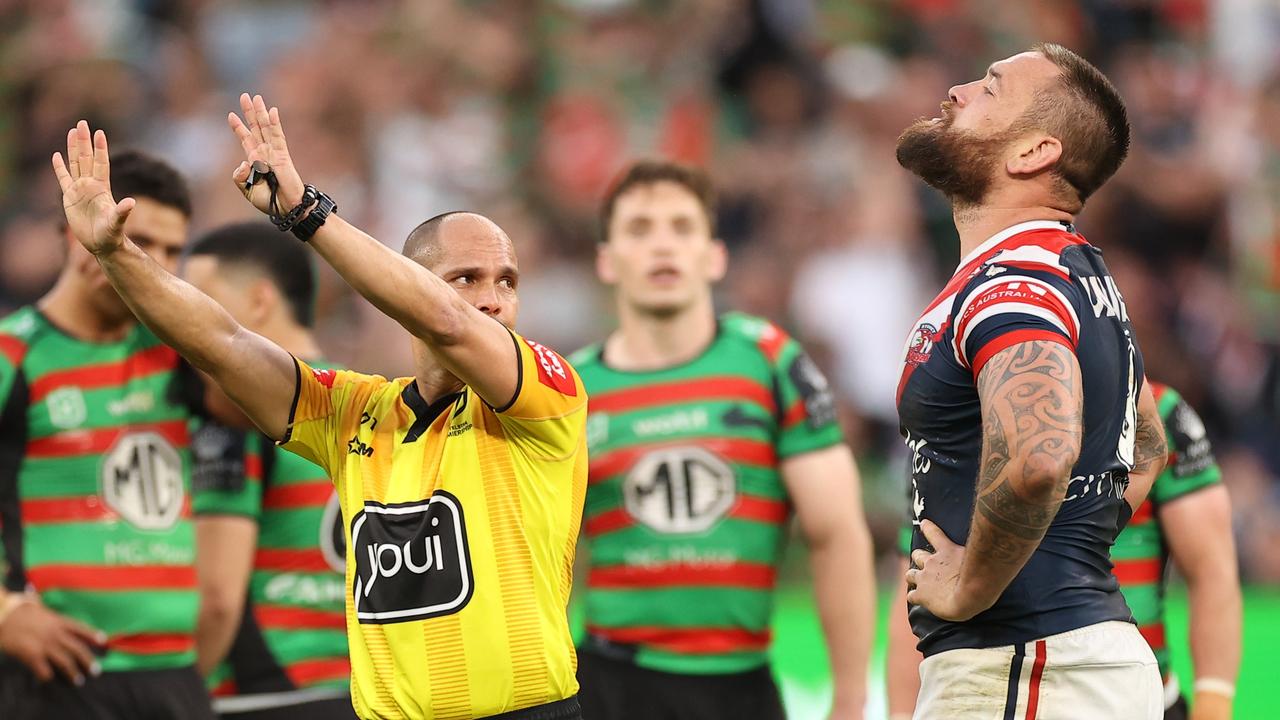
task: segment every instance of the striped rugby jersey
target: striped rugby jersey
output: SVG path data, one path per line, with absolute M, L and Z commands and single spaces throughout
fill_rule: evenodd
M 1202 422 L 1197 414 L 1174 389 L 1152 381 L 1152 387 L 1164 425 L 1169 446 L 1168 464 L 1152 487 L 1146 499 L 1117 538 L 1112 550 L 1114 573 L 1141 632 L 1153 649 L 1163 675 L 1167 678 L 1172 669 L 1164 625 L 1164 603 L 1167 581 L 1168 549 L 1159 519 L 1159 509 L 1163 505 L 1197 491 L 1221 483 L 1221 472 L 1216 462 Z
M 350 672 L 344 610 L 345 537 L 337 496 L 332 483 L 320 467 L 278 447 L 259 432 L 245 433 L 204 420 L 192 434 L 191 450 L 193 458 L 193 512 L 198 517 L 228 515 L 247 517 L 258 524 L 257 542 L 242 623 L 226 660 L 208 679 L 220 707 L 234 705 L 221 698 L 308 691 L 297 695 L 298 703 L 325 693 L 344 697 L 349 692 Z M 272 698 L 278 704 L 290 699 L 283 695 Z M 314 363 L 316 368 L 329 369 L 325 363 Z
M 586 347 L 572 357 L 591 395 L 587 431 L 591 458 L 584 524 L 590 566 L 585 603 L 588 628 L 594 639 L 635 651 L 635 663 L 671 673 L 722 673 L 743 671 L 766 664 L 776 571 L 784 547 L 791 510 L 779 470 L 781 460 L 842 442 L 827 382 L 795 341 L 767 321 L 733 312 L 720 317 L 715 340 L 701 355 L 685 364 L 652 372 L 628 372 L 610 368 L 600 346 Z
M 585 429 L 587 395 L 572 367 L 552 350 L 511 333 L 517 351 L 518 381 L 514 398 L 503 408 L 492 408 L 469 387 L 428 404 L 413 378 L 389 379 L 342 370 L 316 370 L 299 361 L 298 391 L 284 447 L 324 467 L 337 488 L 346 530 L 346 614 L 352 666 L 352 702 L 360 717 L 437 720 L 485 717 L 560 701 L 577 694 L 576 659 L 566 616 L 587 475 Z
M 922 519 L 932 520 L 956 543 L 967 544 L 983 442 L 983 416 L 976 382 L 986 363 L 1000 351 L 1028 341 L 1058 342 L 1078 358 L 1083 399 L 1083 438 L 1063 503 L 1037 549 L 991 608 L 964 622 L 944 621 L 920 606 L 910 606 L 908 616 L 925 656 L 952 649 L 1017 645 L 1100 622 L 1132 620 L 1111 570 L 1110 547 L 1131 513 L 1123 498 L 1134 457 L 1137 400 L 1143 381 L 1142 360 L 1122 297 L 1099 252 L 1065 222 L 1035 221 L 1018 224 L 991 237 L 962 260 L 954 275 L 920 317 L 904 348 L 898 403 L 902 434 L 911 454 L 913 548 L 928 547 L 917 527 Z
M 77 340 L 59 330 L 34 307 L 24 307 L 0 322 L 0 530 L 7 569 L 4 585 L 12 591 L 32 587 L 49 608 L 108 633 L 108 651 L 101 661 L 106 672 L 186 667 L 194 663 L 194 630 L 198 600 L 194 563 L 194 536 L 190 518 L 187 408 L 170 399 L 170 386 L 179 362 L 178 355 L 139 323 L 120 342 L 96 343 Z

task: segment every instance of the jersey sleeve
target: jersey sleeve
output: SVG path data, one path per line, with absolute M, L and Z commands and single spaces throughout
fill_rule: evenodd
M 518 373 L 517 388 L 511 401 L 503 408 L 495 408 L 505 427 L 519 439 L 524 440 L 537 455 L 553 458 L 564 457 L 577 452 L 584 435 L 587 394 L 579 376 L 570 363 L 552 349 L 511 332 L 517 351 Z
M 1216 462 L 1203 422 L 1192 407 L 1171 389 L 1165 389 L 1165 397 L 1171 407 L 1163 416 L 1169 450 L 1169 462 L 1154 484 L 1151 491 L 1153 499 L 1157 504 L 1170 501 L 1221 481 L 1221 471 Z
M 261 478 L 251 478 L 247 433 L 227 427 L 212 421 L 199 421 L 191 436 L 193 511 L 196 515 L 238 515 L 256 519 L 260 515 L 262 487 Z
M 315 369 L 303 361 L 295 358 L 298 373 L 294 401 L 285 435 L 278 443 L 286 449 L 320 466 L 332 478 L 341 458 L 340 446 L 345 447 L 345 440 L 339 436 L 343 429 L 358 425 L 359 417 L 374 390 L 387 381 L 383 378 L 339 369 Z
M 977 378 L 985 365 L 995 354 L 1017 344 L 1032 341 L 1046 341 L 1059 343 L 1075 351 L 1078 345 L 1080 324 L 1073 298 L 1079 293 L 1065 275 L 1058 277 L 1048 270 L 1042 273 L 1011 269 L 998 265 L 991 265 L 959 300 L 953 316 L 955 320 L 953 348 L 957 360 Z
M 794 339 L 786 336 L 773 367 L 773 384 L 779 404 L 779 422 L 777 452 L 781 459 L 829 447 L 842 442 L 843 436 L 837 418 L 834 394 L 825 376 Z

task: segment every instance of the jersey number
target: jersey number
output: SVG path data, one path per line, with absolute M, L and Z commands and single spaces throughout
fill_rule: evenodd
M 732 469 L 717 456 L 700 447 L 675 447 L 651 452 L 640 460 L 625 479 L 624 498 L 628 513 L 639 522 L 661 533 L 691 533 L 706 531 L 733 506 L 736 500 L 736 482 Z

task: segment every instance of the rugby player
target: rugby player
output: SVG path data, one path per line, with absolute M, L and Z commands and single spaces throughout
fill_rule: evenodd
M 197 668 L 208 677 L 215 696 L 214 707 L 224 719 L 264 720 L 306 717 L 312 720 L 352 718 L 344 604 L 344 545 L 338 497 L 321 467 L 277 447 L 263 435 L 207 420 L 192 434 L 193 504 L 197 542 L 197 571 L 201 595 L 197 637 Z M 183 277 L 223 306 L 244 327 L 273 341 L 314 368 L 329 369 L 312 334 L 315 281 L 306 247 L 263 221 L 223 225 L 193 242 L 181 267 Z
M 1194 700 L 1190 717 L 1194 720 L 1230 720 L 1232 713 L 1235 679 L 1239 664 L 1242 620 L 1240 591 L 1231 525 L 1230 501 L 1200 418 L 1175 390 L 1158 383 L 1151 383 L 1170 448 L 1168 464 L 1113 546 L 1114 573 L 1141 633 L 1153 649 L 1165 683 L 1164 720 L 1187 720 L 1188 710 L 1172 668 L 1166 642 L 1164 600 L 1167 590 L 1169 559 L 1177 566 L 1188 586 L 1192 657 L 1196 675 Z M 890 719 L 911 717 L 919 687 L 919 656 L 905 616 L 905 585 L 899 593 L 890 621 L 887 675 Z M 910 533 L 906 533 L 906 552 L 910 552 Z
M 870 539 L 861 507 L 859 480 L 853 457 L 843 441 L 828 383 L 797 342 L 766 320 L 735 313 L 715 315 L 711 286 L 725 274 L 728 253 L 715 237 L 713 188 L 704 172 L 667 162 L 640 162 L 626 170 L 604 199 L 597 271 L 616 292 L 619 328 L 601 344 L 581 350 L 573 359 L 591 396 L 588 438 L 592 458 L 584 526 L 589 563 L 585 604 L 588 635 L 579 650 L 584 715 L 601 720 L 632 718 L 710 719 L 786 717 L 768 665 L 769 627 L 777 571 L 793 515 L 806 541 L 834 679 L 832 718 L 862 718 L 868 654 L 874 630 L 874 581 Z
M 353 287 L 409 331 L 417 375 L 393 380 L 346 371 L 318 370 L 235 322 L 215 301 L 152 263 L 121 231 L 134 201 L 110 195 L 107 141 L 101 130 L 91 140 L 87 123 L 78 127 L 79 162 L 68 168 L 59 156 L 53 157 L 70 225 L 138 316 L 220 386 L 264 433 L 323 468 L 337 487 L 347 534 L 348 639 L 352 656 L 352 700 L 358 716 L 372 718 L 578 718 L 576 663 L 565 614 L 586 479 L 585 434 L 586 393 L 572 368 L 555 352 L 514 333 L 519 273 L 511 241 L 493 222 L 472 213 L 455 213 L 425 221 L 408 237 L 402 257 L 341 219 L 331 199 L 304 185 L 291 160 L 277 111 L 244 94 L 240 100 L 246 119 L 228 118 L 247 155 L 232 178 L 252 203 L 318 251 Z
M 0 322 L 0 533 L 8 569 L 4 584 L 9 596 L 0 626 L 0 653 L 22 661 L 41 683 L 32 693 L 37 718 L 212 718 L 209 700 L 195 668 L 194 631 L 198 601 L 189 495 L 188 407 L 171 392 L 180 358 L 134 317 L 91 256 L 63 226 L 68 258 L 54 288 L 34 305 L 20 309 Z M 162 271 L 175 270 L 187 235 L 191 203 L 183 178 L 167 164 L 135 152 L 117 157 L 117 187 L 136 203 L 124 226 L 140 255 Z
M 1165 462 L 1164 436 L 1122 295 L 1096 250 L 1071 225 L 1087 198 L 1113 174 L 1128 153 L 1129 129 L 1123 100 L 1100 71 L 1064 47 L 1046 44 L 991 65 L 984 78 L 951 88 L 940 118 L 919 121 L 904 132 L 896 147 L 899 163 L 947 196 L 953 208 L 963 261 L 908 335 L 898 399 L 902 433 L 912 456 L 913 568 L 907 571 L 909 618 L 923 656 L 917 718 L 1159 718 L 1163 709 L 1157 661 L 1139 632 L 1111 571 L 1109 548 Z

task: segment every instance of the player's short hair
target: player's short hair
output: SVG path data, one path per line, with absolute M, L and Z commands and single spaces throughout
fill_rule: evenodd
M 255 270 L 268 277 L 285 299 L 294 320 L 304 327 L 313 327 L 316 281 L 310 256 L 303 244 L 291 236 L 264 222 L 242 222 L 221 226 L 207 233 L 194 242 L 187 251 L 187 257 L 208 256 L 218 259 L 220 266 L 245 267 Z
M 179 211 L 189 219 L 192 214 L 192 203 L 188 186 L 182 175 L 167 162 L 135 150 L 127 150 L 112 154 L 110 165 L 110 181 L 112 193 L 117 200 L 127 197 L 146 198 Z
M 1032 48 L 1060 69 L 1059 85 L 1041 93 L 1031 109 L 1029 121 L 1058 138 L 1062 144 L 1062 154 L 1054 170 L 1073 189 L 1082 203 L 1114 174 L 1126 158 L 1130 143 L 1130 129 L 1125 104 L 1118 91 L 1105 75 L 1089 62 L 1065 47 L 1051 43 L 1039 43 Z
M 411 231 L 407 237 L 402 250 L 403 255 L 425 266 L 429 267 L 440 248 L 440 230 L 445 219 L 454 215 L 465 214 L 475 214 L 465 210 L 455 210 L 441 213 L 422 222 Z
M 708 226 L 713 236 L 716 231 L 716 210 L 717 198 L 711 179 L 705 171 L 699 168 L 671 161 L 650 159 L 637 161 L 624 170 L 613 182 L 603 200 L 600 217 L 601 227 L 600 242 L 607 242 L 609 238 L 609 227 L 618 198 L 635 187 L 651 185 L 661 182 L 671 182 L 683 187 L 699 201 L 708 222 Z

